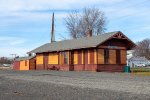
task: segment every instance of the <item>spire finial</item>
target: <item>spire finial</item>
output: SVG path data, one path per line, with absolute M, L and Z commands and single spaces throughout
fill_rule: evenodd
M 55 38 L 54 27 L 54 13 L 53 11 L 52 20 L 52 24 L 51 37 L 51 43 L 54 42 L 55 42 Z

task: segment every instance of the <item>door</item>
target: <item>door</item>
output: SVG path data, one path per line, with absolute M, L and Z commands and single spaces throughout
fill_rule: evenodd
M 48 68 L 48 54 L 44 54 L 44 69 L 47 70 Z

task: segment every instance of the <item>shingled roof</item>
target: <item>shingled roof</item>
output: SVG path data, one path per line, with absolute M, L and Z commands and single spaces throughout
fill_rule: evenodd
M 49 52 L 58 51 L 71 50 L 76 49 L 87 48 L 96 47 L 100 44 L 104 42 L 108 39 L 110 38 L 119 32 L 121 31 L 114 31 L 116 32 L 111 32 L 103 34 L 96 36 L 89 37 L 85 37 L 77 39 L 75 39 L 60 41 L 51 43 L 47 43 L 29 52 L 30 53 L 38 53 Z
M 15 59 L 15 61 L 19 61 L 28 60 L 34 58 L 36 56 L 29 56 L 25 57 L 20 57 Z

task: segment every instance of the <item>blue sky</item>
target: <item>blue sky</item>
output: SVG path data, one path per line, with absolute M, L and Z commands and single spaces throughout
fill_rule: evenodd
M 104 12 L 106 17 L 107 17 L 107 24 L 106 28 L 107 28 L 106 32 L 115 31 L 121 30 L 119 31 L 121 31 L 132 40 L 135 42 L 140 41 L 146 38 L 150 38 L 150 0 L 0 0 L 0 56 L 5 56 L 9 57 L 11 53 L 12 54 L 16 54 L 20 56 L 25 56 L 26 52 L 27 52 L 45 43 L 50 42 L 51 20 L 52 12 L 55 12 L 55 28 L 56 40 L 60 41 L 64 39 L 64 38 L 68 39 L 69 38 L 69 34 L 65 26 L 64 18 L 65 18 L 67 14 L 73 10 L 79 10 L 79 11 L 86 7 L 93 7 L 98 8 Z

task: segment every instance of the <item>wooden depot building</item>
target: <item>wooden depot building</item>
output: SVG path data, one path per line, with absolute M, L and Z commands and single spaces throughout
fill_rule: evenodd
M 83 37 L 83 38 L 68 40 L 61 41 L 48 43 L 41 46 L 29 52 L 30 53 L 35 53 L 36 55 L 36 70 L 58 70 L 77 71 L 105 71 L 118 72 L 122 72 L 126 64 L 126 51 L 132 49 L 135 45 L 132 41 L 125 36 L 122 32 L 118 31 L 114 32 L 112 32 L 103 34 L 96 36 Z
M 35 56 L 31 56 L 27 57 L 23 57 L 15 58 L 13 65 L 13 69 L 16 70 L 35 70 L 36 68 L 36 61 Z

